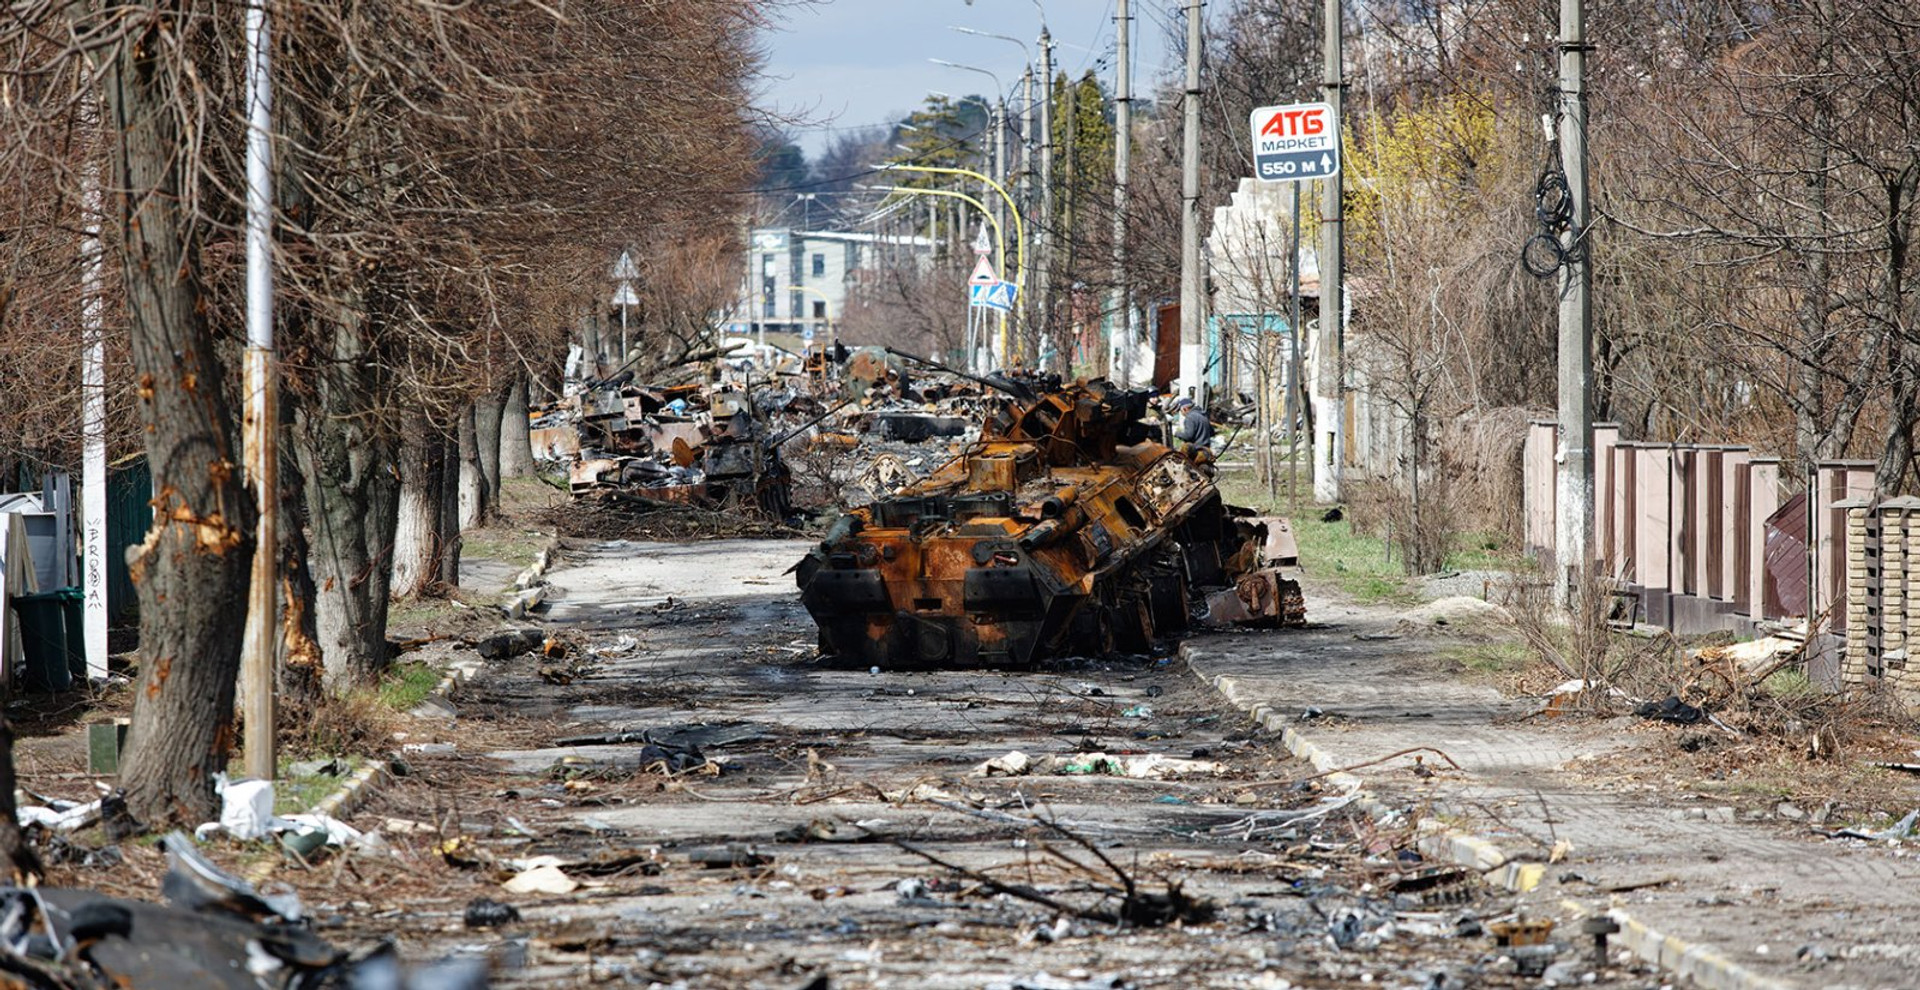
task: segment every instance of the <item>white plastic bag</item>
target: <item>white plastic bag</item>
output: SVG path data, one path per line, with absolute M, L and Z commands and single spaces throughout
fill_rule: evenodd
M 216 778 L 217 791 L 222 799 L 222 808 L 219 824 L 220 828 L 236 838 L 247 840 L 259 839 L 269 834 L 274 815 L 275 792 L 272 781 L 246 779 L 231 783 L 222 775 Z

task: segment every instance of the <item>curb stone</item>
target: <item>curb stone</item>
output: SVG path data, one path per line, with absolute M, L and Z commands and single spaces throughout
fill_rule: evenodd
M 385 782 L 390 776 L 389 766 L 385 761 L 373 760 L 356 772 L 338 788 L 315 804 L 310 812 L 344 820 L 363 804 L 374 788 Z
M 392 775 L 389 763 L 383 760 L 374 760 L 358 771 L 338 788 L 313 806 L 310 812 L 343 819 L 363 805 L 374 789 L 390 781 Z M 454 661 L 448 665 L 441 679 L 429 693 L 428 697 L 448 701 L 456 690 L 470 681 L 484 666 L 480 660 L 470 658 Z M 557 539 L 550 541 L 537 555 L 533 563 L 515 578 L 515 587 L 523 591 L 540 583 L 555 561 L 559 544 Z
M 1757 973 L 1730 960 L 1718 950 L 1659 932 L 1616 905 L 1601 912 L 1579 901 L 1562 898 L 1560 908 L 1581 918 L 1603 915 L 1614 921 L 1621 929 L 1609 939 L 1660 969 L 1688 978 L 1707 990 L 1798 990 L 1794 985 Z M 1196 667 L 1196 660 L 1204 661 L 1210 654 L 1183 641 L 1178 651 L 1190 672 L 1219 692 L 1231 705 L 1248 713 L 1261 727 L 1277 735 L 1288 752 L 1325 774 L 1324 780 L 1345 790 L 1361 792 L 1355 805 L 1377 819 L 1399 813 L 1366 792 L 1363 780 L 1351 773 L 1335 770 L 1341 764 L 1269 705 L 1251 703 L 1233 676 L 1206 672 Z M 1515 860 L 1490 839 L 1459 830 L 1437 819 L 1420 819 L 1416 847 L 1424 855 L 1473 869 L 1509 892 L 1526 893 L 1534 890 L 1545 876 L 1546 864 Z
M 377 788 L 389 782 L 393 775 L 388 761 L 373 759 L 309 809 L 308 813 L 344 820 L 360 808 Z M 428 697 L 448 701 L 453 692 L 470 681 L 483 667 L 482 661 L 464 658 L 449 664 L 442 678 L 429 693 Z M 540 551 L 533 563 L 516 577 L 513 587 L 523 593 L 541 582 L 554 561 L 559 544 L 556 538 Z M 254 883 L 263 883 L 278 864 L 270 861 L 249 872 L 248 879 Z

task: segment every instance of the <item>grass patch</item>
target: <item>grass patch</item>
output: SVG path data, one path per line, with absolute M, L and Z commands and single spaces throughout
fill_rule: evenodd
M 364 763 L 363 758 L 351 755 L 334 757 L 347 768 L 341 775 L 318 774 L 298 775 L 291 772 L 291 764 L 296 761 L 289 758 L 282 759 L 275 784 L 274 814 L 283 815 L 307 812 L 322 800 L 343 785 Z
M 380 702 L 394 711 L 407 711 L 419 705 L 442 679 L 441 671 L 428 664 L 416 661 L 396 664 L 384 672 L 377 690 Z
M 1260 512 L 1288 516 L 1292 521 L 1303 569 L 1312 576 L 1333 581 L 1345 593 L 1360 602 L 1374 604 L 1414 604 L 1421 600 L 1397 559 L 1388 560 L 1388 542 L 1378 537 L 1354 533 L 1348 521 L 1322 522 L 1325 507 L 1307 503 L 1291 507 L 1283 483 L 1280 497 L 1272 499 L 1251 468 L 1222 469 L 1216 480 L 1224 498 L 1230 504 L 1245 506 Z
M 1505 537 L 1497 533 L 1485 532 L 1465 532 L 1453 534 L 1453 548 L 1448 554 L 1445 565 L 1448 569 L 1464 571 L 1477 570 L 1514 570 L 1523 565 L 1519 555 L 1506 545 Z
M 447 620 L 464 609 L 445 597 L 429 596 L 416 596 L 395 601 L 389 605 L 388 621 L 390 633 L 394 630 L 419 630 L 439 621 Z
M 1796 699 L 1820 693 L 1804 671 L 1795 669 L 1782 669 L 1768 676 L 1761 684 L 1762 688 L 1777 698 L 1786 699 Z
M 487 527 L 468 531 L 462 535 L 461 553 L 463 557 L 482 558 L 514 565 L 530 564 L 540 551 L 548 545 L 549 535 L 539 531 L 520 529 L 501 522 L 497 522 Z
M 1347 521 L 1323 522 L 1318 511 L 1312 511 L 1304 518 L 1294 517 L 1293 526 L 1303 567 L 1308 574 L 1331 580 L 1350 596 L 1363 603 L 1411 604 L 1419 602 L 1420 598 L 1398 561 L 1388 559 L 1386 540 L 1354 533 Z

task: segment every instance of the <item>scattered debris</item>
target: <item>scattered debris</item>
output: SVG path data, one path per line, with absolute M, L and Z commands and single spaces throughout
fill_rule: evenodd
M 185 835 L 172 833 L 163 839 L 170 866 L 161 885 L 166 905 L 114 898 L 83 890 L 0 888 L 0 965 L 6 985 L 54 990 L 87 990 L 108 986 L 155 990 L 192 986 L 225 990 L 256 990 L 264 986 L 317 986 L 390 987 L 400 990 L 478 990 L 488 984 L 485 960 L 462 959 L 408 972 L 388 944 L 357 958 L 335 947 L 302 925 L 303 914 L 296 898 L 266 896 L 205 860 Z
M 1916 838 L 1916 825 L 1920 823 L 1920 808 L 1909 813 L 1887 829 L 1869 832 L 1858 828 L 1840 829 L 1833 833 L 1837 836 L 1879 841 L 1902 840 Z
M 502 888 L 510 893 L 530 894 L 567 895 L 578 889 L 580 884 L 560 869 L 556 862 L 544 862 L 523 870 L 502 884 Z
M 1109 755 L 1103 752 L 1090 752 L 1034 759 L 1016 751 L 983 762 L 974 769 L 974 776 L 1075 775 L 1096 775 L 1119 776 L 1140 779 L 1160 779 L 1189 776 L 1218 776 L 1227 772 L 1227 765 L 1217 761 L 1171 757 L 1160 754 L 1134 755 Z
M 1700 723 L 1708 718 L 1708 713 L 1703 709 L 1683 702 L 1676 696 L 1670 696 L 1660 701 L 1641 704 L 1634 709 L 1634 714 L 1640 717 L 1680 725 L 1690 725 Z
M 542 629 L 531 627 L 523 627 L 505 630 L 489 636 L 472 645 L 484 659 L 495 661 L 506 660 L 532 652 L 540 648 L 546 639 Z
M 497 927 L 519 921 L 522 916 L 516 907 L 484 897 L 472 899 L 465 907 L 463 919 L 465 926 L 469 928 L 484 928 Z

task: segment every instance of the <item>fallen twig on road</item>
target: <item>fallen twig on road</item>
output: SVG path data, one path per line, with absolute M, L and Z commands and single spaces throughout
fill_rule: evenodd
M 1251 841 L 1255 836 L 1292 827 L 1303 822 L 1314 820 L 1350 805 L 1363 794 L 1358 788 L 1338 798 L 1303 811 L 1288 810 L 1255 812 L 1234 822 L 1216 826 L 1208 830 L 1212 835 L 1229 835 L 1243 831 L 1242 841 Z
M 1446 753 L 1434 747 L 1420 746 L 1401 750 L 1377 758 L 1327 770 L 1301 777 L 1259 781 L 1238 785 L 1245 789 L 1258 789 L 1277 786 L 1292 786 L 1342 773 L 1377 765 L 1400 757 L 1420 753 L 1433 753 L 1446 762 L 1449 769 L 1458 770 L 1464 769 Z

